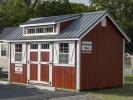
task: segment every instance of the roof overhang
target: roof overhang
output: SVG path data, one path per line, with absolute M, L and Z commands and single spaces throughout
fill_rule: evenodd
M 48 23 L 43 23 L 31 24 L 26 24 L 18 26 L 20 27 L 26 27 L 32 26 L 36 26 L 49 25 L 57 24 L 54 22 L 50 22 Z
M 43 42 L 41 41 L 45 42 L 58 41 L 70 41 L 81 40 L 78 38 L 73 38 L 69 39 L 48 39 L 36 40 L 3 40 L 3 42 Z

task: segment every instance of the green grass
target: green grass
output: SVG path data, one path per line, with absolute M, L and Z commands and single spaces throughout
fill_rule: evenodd
M 125 79 L 124 86 L 120 88 L 105 89 L 103 89 L 93 90 L 89 91 L 88 95 L 91 95 L 96 96 L 97 100 L 133 100 L 133 76 L 126 76 Z

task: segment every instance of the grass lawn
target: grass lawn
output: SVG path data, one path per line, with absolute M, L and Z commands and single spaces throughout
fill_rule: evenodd
M 106 89 L 93 90 L 89 91 L 88 95 L 92 95 L 96 97 L 97 99 L 98 100 L 133 100 L 133 76 L 127 76 L 126 78 L 125 76 L 125 81 L 124 86 L 120 88 Z

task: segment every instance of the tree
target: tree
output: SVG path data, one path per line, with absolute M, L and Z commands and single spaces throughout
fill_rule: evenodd
M 125 31 L 131 39 L 133 42 L 133 19 L 132 21 L 133 17 L 133 0 L 90 0 L 90 6 L 91 10 L 93 7 L 93 10 L 105 10 L 109 11 L 116 20 L 119 25 L 122 26 L 123 30 L 125 30 Z M 131 44 L 126 45 L 126 51 L 129 52 L 133 52 L 133 43 Z
M 24 3 L 23 0 L 17 1 L 19 0 L 8 0 L 7 2 L 2 4 L 0 8 L 0 17 L 2 18 L 2 22 L 0 22 L 4 25 L 9 26 L 14 25 L 15 26 L 19 24 L 17 23 L 22 23 L 25 19 L 26 21 L 26 16 L 25 18 L 26 15 L 27 7 Z M 12 24 L 13 23 L 15 24 Z

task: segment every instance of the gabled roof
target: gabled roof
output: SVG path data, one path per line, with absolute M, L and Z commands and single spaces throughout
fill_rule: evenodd
M 39 20 L 39 22 L 41 22 L 40 20 L 44 21 L 43 22 L 47 21 L 48 22 L 55 21 L 59 21 L 63 20 L 67 18 L 67 19 L 72 18 L 76 16 L 77 17 L 75 21 L 70 24 L 64 31 L 56 35 L 51 35 L 35 36 L 23 36 L 23 28 L 21 27 L 19 27 L 5 38 L 4 39 L 4 40 L 13 41 L 36 41 L 34 40 L 39 41 L 52 41 L 52 39 L 55 40 L 55 39 L 58 40 L 64 39 L 69 40 L 74 40 L 74 39 L 76 40 L 81 39 L 84 35 L 85 34 L 92 30 L 93 28 L 107 16 L 111 19 L 116 26 L 125 38 L 130 42 L 130 40 L 126 35 L 118 26 L 109 15 L 106 11 L 97 11 L 99 12 L 94 12 L 78 14 L 70 15 L 66 15 L 62 16 L 64 15 L 57 17 L 58 16 L 52 17 L 42 17 L 44 18 L 30 20 L 24 24 L 30 24 L 32 23 L 37 24 Z M 51 19 L 48 21 L 46 20 Z
M 38 24 L 47 23 L 55 23 L 68 19 L 72 18 L 76 18 L 81 14 L 69 14 L 71 15 L 66 15 L 54 16 L 46 17 L 36 18 L 30 19 L 26 22 L 20 25 L 21 26 L 25 26 Z
M 17 27 L 4 27 L 6 28 L 1 28 L 0 31 L 0 40 L 2 40 L 7 36 L 14 31 Z

